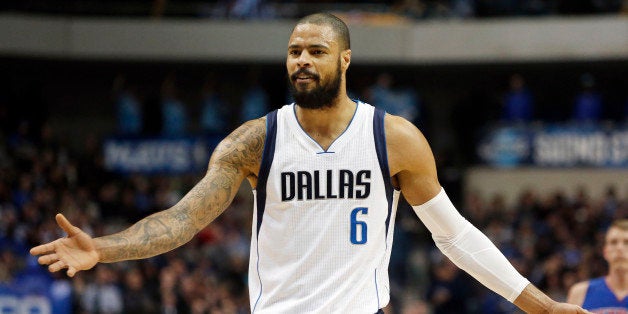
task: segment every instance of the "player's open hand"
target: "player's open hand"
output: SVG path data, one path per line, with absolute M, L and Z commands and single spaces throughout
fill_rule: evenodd
M 573 304 L 563 303 L 557 303 L 552 309 L 549 313 L 556 314 L 563 314 L 561 313 L 568 314 L 593 314 L 593 313 L 581 308 L 582 307 Z
M 39 264 L 48 265 L 49 272 L 55 272 L 63 269 L 67 269 L 67 275 L 73 277 L 78 271 L 90 269 L 98 262 L 99 258 L 93 239 L 79 228 L 74 226 L 61 214 L 57 214 L 55 218 L 59 226 L 67 233 L 67 237 L 58 239 L 49 243 L 34 247 L 30 251 L 31 255 L 40 256 L 38 259 Z

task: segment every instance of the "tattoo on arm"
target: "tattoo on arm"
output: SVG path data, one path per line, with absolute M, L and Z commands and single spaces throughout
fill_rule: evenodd
M 173 207 L 151 215 L 139 221 L 127 229 L 118 233 L 96 239 L 101 262 L 114 262 L 124 260 L 146 258 L 172 250 L 188 242 L 199 231 L 221 214 L 229 205 L 235 196 L 243 179 L 250 175 L 256 175 L 260 164 L 266 132 L 265 125 L 265 117 L 247 122 L 233 132 L 218 145 L 211 157 L 206 175 Z

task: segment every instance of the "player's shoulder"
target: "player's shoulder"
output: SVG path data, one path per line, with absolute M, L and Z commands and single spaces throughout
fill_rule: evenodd
M 434 158 L 429 144 L 423 134 L 414 124 L 402 117 L 389 114 L 387 114 L 384 121 L 385 127 L 387 152 L 391 176 L 401 171 L 408 170 L 415 172 L 431 172 L 431 168 L 434 162 Z M 430 169 L 427 171 L 426 167 Z
M 266 123 L 267 117 L 266 115 L 261 117 L 247 121 L 242 124 L 242 126 L 245 126 L 249 128 L 261 128 L 265 129 L 266 127 Z
M 582 291 L 586 292 L 590 283 L 590 280 L 586 280 L 584 281 L 578 282 L 571 286 L 570 291 Z
M 261 158 L 266 136 L 266 117 L 262 117 L 256 119 L 250 120 L 243 123 L 220 142 L 214 151 L 214 155 L 221 156 L 228 156 L 231 158 L 237 157 L 238 160 L 246 160 L 248 164 L 258 164 Z
M 266 131 L 266 116 L 264 116 L 259 118 L 250 120 L 243 123 L 227 137 L 231 137 L 240 141 L 254 140 L 258 140 L 265 137 Z
M 394 144 L 400 144 L 404 145 L 410 143 L 426 143 L 423 135 L 421 131 L 412 123 L 403 117 L 390 114 L 386 114 L 384 118 L 384 122 L 387 142 Z
M 571 286 L 568 292 L 567 299 L 567 303 L 575 304 L 581 306 L 583 303 L 590 283 L 589 279 L 585 281 L 582 281 L 575 284 Z

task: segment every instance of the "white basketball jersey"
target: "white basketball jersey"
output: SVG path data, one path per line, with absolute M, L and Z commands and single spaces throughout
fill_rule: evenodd
M 400 192 L 392 188 L 388 166 L 384 130 L 384 112 L 362 102 L 357 102 L 356 111 L 347 129 L 325 150 L 302 129 L 297 119 L 294 104 L 285 106 L 267 115 L 267 133 L 257 187 L 254 191 L 255 203 L 249 270 L 249 282 L 251 309 L 252 313 L 357 313 L 374 314 L 389 302 L 389 287 L 388 270 L 397 202 Z

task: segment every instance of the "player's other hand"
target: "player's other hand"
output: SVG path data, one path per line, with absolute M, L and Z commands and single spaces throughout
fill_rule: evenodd
M 67 275 L 73 277 L 78 271 L 90 269 L 99 261 L 99 256 L 93 239 L 79 228 L 73 225 L 61 214 L 57 214 L 55 217 L 58 225 L 67 233 L 67 237 L 58 239 L 54 241 L 34 247 L 30 251 L 30 255 L 39 256 L 38 263 L 44 265 L 48 265 L 49 272 L 55 272 L 63 269 L 67 269 Z
M 564 303 L 556 303 L 556 304 L 549 313 L 558 314 L 589 314 L 593 314 L 593 313 L 581 308 L 580 306 L 572 304 Z

